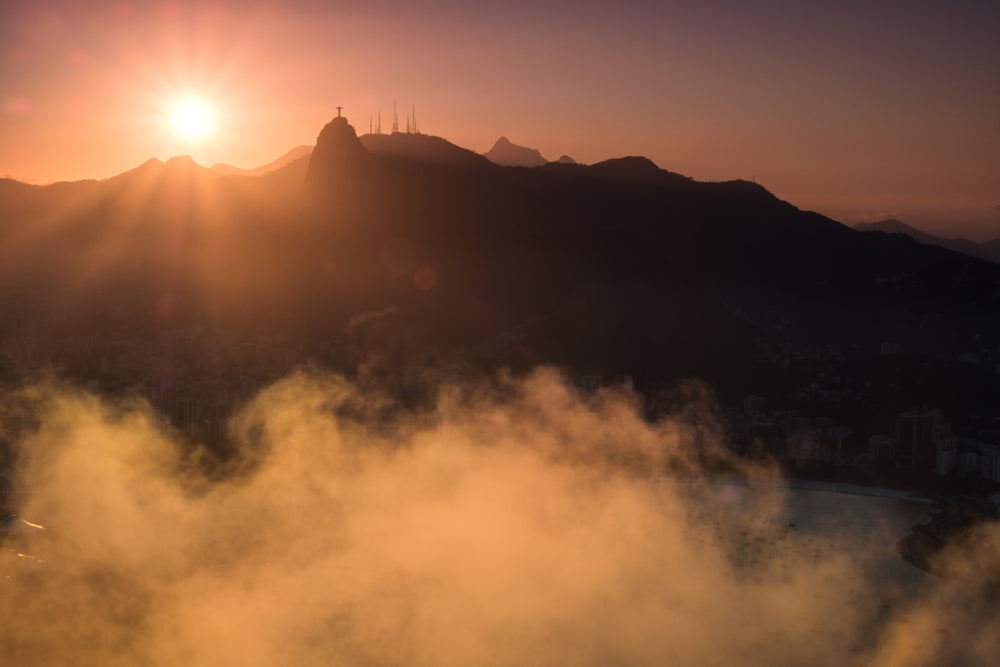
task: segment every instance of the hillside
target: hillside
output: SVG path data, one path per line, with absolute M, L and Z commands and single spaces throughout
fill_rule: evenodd
M 926 233 L 895 219 L 888 219 L 871 223 L 859 223 L 853 226 L 855 230 L 867 232 L 880 232 L 905 235 L 917 242 L 922 244 L 942 247 L 971 256 L 997 263 L 1000 263 L 1000 238 L 986 243 L 976 243 L 970 240 L 962 238 L 956 239 L 947 239 Z
M 260 176 L 276 170 L 307 156 L 311 153 L 313 146 L 302 145 L 292 149 L 280 157 L 266 164 L 250 169 L 244 169 L 224 163 L 219 163 L 212 165 L 211 169 L 221 175 L 239 175 Z
M 588 166 L 552 163 L 532 169 L 504 168 L 440 138 L 421 135 L 367 135 L 360 138 L 344 118 L 325 126 L 312 153 L 260 177 L 220 175 L 187 159 L 152 161 L 112 179 L 38 187 L 5 182 L 0 229 L 2 333 L 8 340 L 36 330 L 55 336 L 154 336 L 166 329 L 205 326 L 235 337 L 286 335 L 308 349 L 322 343 L 345 351 L 330 362 L 343 369 L 454 364 L 485 370 L 553 363 L 578 374 L 635 377 L 649 387 L 668 385 L 680 377 L 697 376 L 734 395 L 760 384 L 790 360 L 874 357 L 888 340 L 909 351 L 946 360 L 1000 341 L 1000 267 L 896 235 L 860 233 L 815 213 L 801 211 L 746 180 L 705 184 L 659 168 L 644 157 L 627 157 Z

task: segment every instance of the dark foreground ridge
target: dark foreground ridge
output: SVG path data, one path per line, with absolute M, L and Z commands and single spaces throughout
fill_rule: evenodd
M 181 413 L 181 398 L 215 392 L 235 396 L 307 361 L 353 375 L 363 374 L 414 395 L 428 391 L 443 379 L 552 363 L 586 388 L 625 382 L 650 399 L 650 413 L 672 406 L 671 392 L 684 377 L 707 381 L 726 405 L 741 404 L 747 395 L 768 396 L 765 413 L 751 411 L 741 437 L 749 449 L 771 438 L 793 414 L 814 429 L 820 417 L 850 426 L 837 443 L 839 461 L 867 453 L 869 435 L 894 432 L 898 413 L 922 404 L 940 410 L 957 426 L 997 415 L 998 378 L 989 361 L 1000 343 L 1000 266 L 894 235 L 865 234 L 782 201 L 759 185 L 744 181 L 704 183 L 659 168 L 644 157 L 629 157 L 588 165 L 550 162 L 530 169 L 503 167 L 441 138 L 418 134 L 358 135 L 345 117 L 324 126 L 311 153 L 259 176 L 217 174 L 186 159 L 150 162 L 114 178 L 39 187 L 0 181 L 0 309 L 5 355 L 0 372 L 9 381 L 42 364 L 105 390 L 141 386 Z M 235 350 L 251 351 L 280 361 L 248 365 Z M 209 345 L 219 363 L 200 363 Z

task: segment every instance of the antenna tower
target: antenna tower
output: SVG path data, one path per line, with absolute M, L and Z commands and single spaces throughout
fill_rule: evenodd
M 415 103 L 412 103 L 412 118 L 413 134 L 419 134 L 419 130 L 417 129 L 417 125 L 415 113 Z
M 396 101 L 395 99 L 394 102 L 393 125 L 392 131 L 394 134 L 399 132 L 398 125 L 398 117 Z

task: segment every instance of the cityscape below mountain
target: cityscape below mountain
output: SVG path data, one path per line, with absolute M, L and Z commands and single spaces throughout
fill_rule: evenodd
M 188 158 L 154 161 L 105 181 L 32 186 L 4 180 L 3 294 L 4 375 L 10 382 L 43 361 L 82 382 L 113 392 L 140 386 L 178 426 L 220 436 L 233 400 L 309 359 L 355 378 L 361 374 L 408 401 L 423 400 L 437 387 L 470 376 L 554 364 L 582 388 L 625 384 L 648 398 L 651 413 L 670 408 L 664 398 L 686 377 L 705 382 L 727 411 L 734 447 L 748 451 L 763 444 L 769 456 L 837 474 L 932 484 L 936 472 L 959 475 L 959 463 L 939 463 L 935 451 L 947 436 L 955 453 L 988 457 L 1000 441 L 1000 308 L 1000 267 L 968 255 L 988 256 L 990 246 L 937 240 L 886 222 L 862 233 L 814 213 L 802 212 L 751 182 L 700 183 L 634 156 L 581 166 L 566 158 L 554 163 L 502 137 L 485 157 L 436 137 L 415 133 L 357 135 L 344 117 L 325 126 L 315 148 L 299 147 L 260 169 L 203 168 Z M 898 449 L 901 425 L 923 409 L 936 426 L 920 454 Z M 174 361 L 172 371 L 148 375 L 166 349 Z M 796 450 L 805 432 L 819 449 Z M 895 453 L 886 455 L 880 437 L 897 442 Z M 992 466 L 981 479 L 998 481 L 1000 469 Z M 254 362 L 245 356 L 246 344 L 260 348 Z M 201 364 L 206 345 L 217 362 Z M 241 368 L 239 378 L 212 368 Z

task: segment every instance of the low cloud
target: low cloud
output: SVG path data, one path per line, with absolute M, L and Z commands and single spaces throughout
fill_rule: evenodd
M 352 317 L 345 330 L 348 333 L 354 333 L 370 324 L 380 322 L 385 320 L 400 312 L 399 308 L 393 304 L 383 309 L 367 311 L 363 312 Z
M 811 532 L 772 470 L 727 460 L 728 470 L 755 486 L 730 485 L 704 473 L 726 457 L 698 394 L 673 417 L 649 424 L 630 396 L 612 391 L 582 396 L 553 371 L 543 369 L 522 380 L 506 379 L 444 391 L 430 410 L 404 415 L 386 408 L 392 404 L 334 375 L 300 372 L 263 391 L 231 420 L 231 435 L 240 447 L 223 474 L 206 475 L 197 448 L 158 428 L 151 408 L 141 400 L 109 403 L 72 388 L 44 384 L 7 396 L 4 421 L 30 425 L 6 434 L 15 441 L 18 512 L 47 527 L 15 547 L 46 562 L 26 559 L 3 545 L 0 650 L 12 664 L 353 665 L 859 664 L 920 665 L 995 658 L 996 608 L 976 585 L 934 579 L 877 550 L 873 534 L 890 544 L 901 536 L 888 518 L 862 534 L 844 517 Z M 984 529 L 972 553 L 997 555 L 1000 535 Z M 968 549 L 955 562 L 969 562 Z

